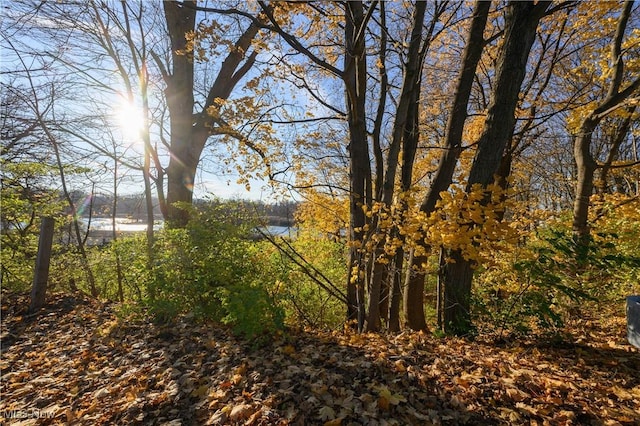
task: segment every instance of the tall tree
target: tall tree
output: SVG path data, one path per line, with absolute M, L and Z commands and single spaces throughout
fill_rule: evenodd
M 446 190 L 451 184 L 454 172 L 462 147 L 463 130 L 467 117 L 467 106 L 474 81 L 477 65 L 480 59 L 484 45 L 483 33 L 485 28 L 491 3 L 490 1 L 478 1 L 475 5 L 462 59 L 461 69 L 458 78 L 447 125 L 445 140 L 445 149 L 440 159 L 438 168 L 425 197 L 420 206 L 420 211 L 427 215 L 434 211 L 441 192 Z M 427 249 L 423 244 L 419 254 L 412 250 L 410 257 L 405 284 L 405 301 L 404 305 L 407 324 L 412 329 L 424 329 L 424 286 L 426 274 L 422 265 L 427 263 Z
M 349 189 L 349 252 L 347 264 L 350 272 L 347 284 L 347 295 L 348 299 L 347 314 L 349 319 L 357 322 L 359 330 L 364 326 L 365 312 L 366 260 L 362 250 L 367 220 L 363 207 L 371 205 L 372 191 L 372 175 L 368 143 L 366 102 L 367 90 L 367 53 L 365 49 L 366 27 L 375 8 L 375 1 L 366 11 L 362 1 L 352 1 L 341 3 L 344 9 L 343 20 L 343 65 L 342 70 L 305 47 L 302 41 L 284 29 L 265 2 L 260 2 L 264 13 L 268 16 L 273 28 L 293 50 L 305 56 L 313 63 L 324 71 L 340 79 L 344 88 L 347 123 L 348 127 Z
M 353 1 L 345 3 L 345 47 L 343 80 L 345 87 L 347 111 L 347 119 L 349 127 L 350 197 L 350 224 L 349 228 L 350 244 L 348 267 L 350 274 L 348 280 L 349 318 L 357 320 L 359 331 L 364 326 L 365 316 L 365 293 L 366 279 L 365 263 L 362 248 L 365 232 L 366 218 L 363 207 L 370 205 L 372 194 L 372 178 L 366 122 L 366 113 L 365 104 L 367 85 L 367 65 L 365 47 L 365 28 L 368 17 L 365 17 L 363 1 Z
M 237 123 L 248 114 L 239 114 L 234 124 L 220 111 L 225 103 L 231 104 L 240 84 L 247 81 L 260 51 L 254 47 L 260 27 L 260 20 L 249 12 L 231 7 L 227 9 L 208 8 L 195 1 L 170 1 L 162 3 L 162 17 L 156 7 L 144 2 L 75 2 L 38 4 L 31 0 L 24 0 L 19 6 L 49 20 L 54 24 L 38 28 L 57 47 L 44 52 L 40 44 L 32 44 L 33 55 L 51 58 L 60 70 L 78 78 L 78 88 L 93 87 L 92 96 L 74 100 L 79 104 L 107 104 L 111 99 L 123 96 L 129 100 L 133 96 L 136 104 L 147 112 L 146 118 L 153 134 L 143 134 L 146 166 L 140 165 L 147 188 L 155 185 L 161 209 L 170 225 L 183 226 L 188 218 L 187 210 L 178 205 L 192 202 L 194 185 L 206 144 L 214 134 L 238 141 L 242 152 L 250 151 L 267 163 L 265 149 L 250 141 Z M 213 54 L 220 61 L 211 74 L 202 75 L 202 44 L 217 43 Z M 98 138 L 77 126 L 68 132 L 86 144 Z M 250 127 L 256 140 L 269 131 L 257 131 L 256 118 Z M 265 104 L 263 111 L 251 110 L 252 118 L 269 115 L 265 110 L 274 106 Z M 211 28 L 219 30 L 212 42 L 206 39 L 215 32 Z M 95 114 L 104 114 L 114 107 L 108 106 Z M 105 72 L 114 66 L 117 73 Z M 107 150 L 100 150 L 101 155 L 108 155 Z M 166 101 L 166 114 L 161 110 Z M 212 22 L 209 17 L 216 15 L 217 19 Z M 168 127 L 162 123 L 166 115 Z M 248 83 L 242 88 L 251 90 Z
M 626 30 L 634 3 L 633 1 L 626 1 L 617 22 L 615 34 L 611 42 L 610 61 L 611 66 L 609 83 L 606 95 L 603 99 L 596 101 L 592 109 L 586 113 L 575 132 L 574 151 L 574 156 L 577 168 L 577 181 L 575 198 L 573 210 L 573 220 L 572 227 L 575 238 L 582 245 L 587 245 L 590 235 L 588 216 L 591 196 L 594 189 L 594 178 L 596 170 L 601 166 L 592 155 L 592 138 L 594 132 L 602 120 L 614 111 L 622 107 L 631 96 L 638 93 L 640 86 L 640 77 L 636 76 L 631 78 L 625 85 L 625 53 L 622 48 Z
M 412 13 L 412 22 L 407 51 L 402 70 L 402 84 L 394 115 L 390 141 L 387 150 L 386 167 L 378 165 L 378 178 L 381 182 L 377 192 L 383 213 L 390 211 L 394 198 L 398 191 L 397 185 L 398 165 L 401 165 L 400 182 L 400 199 L 408 191 L 412 183 L 413 164 L 418 144 L 419 134 L 417 123 L 419 112 L 423 62 L 429 47 L 436 26 L 447 4 L 435 2 L 433 17 L 428 27 L 426 36 L 423 35 L 427 3 L 418 0 Z M 401 247 L 397 247 L 393 261 L 384 250 L 384 240 L 381 240 L 373 250 L 373 272 L 371 278 L 367 324 L 367 331 L 373 331 L 379 328 L 381 314 L 389 318 L 390 328 L 397 331 L 399 327 L 400 284 L 395 270 L 402 271 L 403 252 Z M 381 312 L 379 305 L 386 307 L 388 303 L 381 303 L 382 299 L 391 296 L 392 313 Z M 401 239 L 398 229 L 396 227 L 386 231 L 388 240 Z M 403 211 L 407 207 L 405 203 L 399 201 L 398 208 Z M 392 265 L 385 274 L 385 265 Z M 379 232 L 374 221 L 374 232 Z M 423 320 L 422 328 L 427 327 Z M 389 287 L 392 291 L 389 296 Z M 386 45 L 379 48 L 385 49 Z
M 167 102 L 170 118 L 170 158 L 167 170 L 167 201 L 168 215 L 167 219 L 172 226 L 184 226 L 188 219 L 188 211 L 175 203 L 191 203 L 193 198 L 193 187 L 199 162 L 206 143 L 210 136 L 217 133 L 233 133 L 233 129 L 228 129 L 228 125 L 219 117 L 210 113 L 210 108 L 215 108 L 230 97 L 233 91 L 254 65 L 258 51 L 250 49 L 260 27 L 258 19 L 251 19 L 245 30 L 237 39 L 222 62 L 215 79 L 208 89 L 205 102 L 199 108 L 195 102 L 194 91 L 194 64 L 192 47 L 188 45 L 188 37 L 194 34 L 198 7 L 195 0 L 183 1 L 168 1 L 163 3 L 167 28 L 171 42 L 171 62 L 170 69 L 165 69 L 163 74 L 166 85 Z M 211 11 L 215 9 L 205 9 Z
M 482 133 L 478 142 L 478 147 L 471 168 L 466 188 L 467 195 L 478 188 L 489 191 L 489 186 L 493 183 L 505 149 L 511 138 L 515 127 L 515 111 L 526 69 L 530 51 L 533 44 L 540 19 L 544 16 L 551 2 L 512 2 L 507 5 L 505 20 L 505 32 L 496 66 L 496 76 Z M 471 328 L 470 302 L 472 280 L 474 265 L 473 261 L 464 257 L 461 250 L 451 250 L 447 255 L 448 261 L 442 265 L 443 295 L 443 316 L 442 325 L 446 333 L 466 334 Z M 481 202 L 484 206 L 490 202 L 491 198 L 488 193 Z

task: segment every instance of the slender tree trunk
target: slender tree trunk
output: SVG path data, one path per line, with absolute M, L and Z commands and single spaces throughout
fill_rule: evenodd
M 388 276 L 391 274 L 395 274 L 396 269 L 395 266 L 395 260 L 392 268 L 386 268 L 385 272 L 386 276 L 382 281 L 380 291 L 379 314 L 381 321 L 388 325 L 389 325 L 390 311 L 390 302 L 392 295 L 392 286 L 393 280 Z M 395 257 L 397 259 L 398 252 Z
M 390 294 L 389 311 L 388 330 L 392 332 L 398 332 L 401 328 L 400 316 L 401 308 L 401 301 L 403 296 L 402 287 L 402 274 L 404 259 L 404 250 L 398 250 L 395 256 L 391 273 L 394 275 L 390 277 L 390 285 Z
M 369 299 L 367 317 L 365 326 L 365 330 L 369 332 L 378 331 L 381 326 L 381 322 L 382 315 L 381 310 L 382 294 L 383 292 L 382 287 L 389 272 L 391 265 L 374 260 L 373 262 L 369 288 Z M 376 249 L 375 253 L 373 255 L 376 259 L 385 256 L 384 251 Z
M 33 283 L 32 285 L 30 305 L 28 311 L 31 314 L 36 312 L 44 306 L 45 302 L 51 257 L 55 220 L 51 217 L 43 217 L 40 231 L 38 248 Z
M 445 315 L 444 310 L 444 294 L 445 278 L 444 274 L 446 263 L 446 254 L 444 248 L 441 247 L 439 252 L 437 281 L 436 292 L 436 302 L 437 324 L 439 330 L 444 330 L 444 325 L 445 321 L 444 316 Z
M 76 237 L 76 247 L 79 253 L 81 264 L 86 274 L 91 294 L 93 297 L 97 297 L 99 293 L 96 286 L 95 277 L 87 256 L 85 245 L 85 238 L 83 238 L 81 232 L 75 204 L 72 199 L 68 189 L 65 171 L 63 166 L 58 142 L 46 123 L 39 114 L 38 120 L 53 148 L 57 166 L 59 171 L 63 195 L 68 204 L 72 214 L 72 220 L 71 225 Z
M 609 181 L 609 173 L 614 161 L 618 158 L 621 145 L 624 141 L 630 129 L 631 123 L 631 119 L 636 109 L 635 105 L 627 109 L 628 115 L 616 129 L 612 137 L 613 140 L 606 160 L 601 166 L 599 181 L 597 187 L 598 193 L 602 195 L 609 192 L 610 188 L 608 181 Z
M 151 179 L 151 158 L 153 149 L 150 138 L 148 118 L 150 113 L 148 101 L 147 78 L 145 71 L 140 74 L 140 84 L 143 100 L 143 111 L 145 123 L 143 136 L 144 147 L 143 179 L 144 185 L 147 222 L 146 232 L 147 262 L 147 267 L 150 272 L 154 267 L 154 246 L 155 242 L 154 229 L 154 224 L 155 220 Z
M 481 56 L 484 45 L 483 34 L 491 4 L 491 1 L 478 1 L 475 5 L 470 29 L 465 49 L 463 53 L 462 65 L 453 97 L 453 102 L 447 126 L 445 148 L 433 181 L 430 188 L 419 209 L 428 215 L 434 211 L 441 192 L 446 190 L 451 184 L 455 167 L 462 149 L 461 145 L 464 126 L 467 116 L 467 106 L 473 84 L 476 68 Z M 423 296 L 426 274 L 421 265 L 426 264 L 428 259 L 426 255 L 416 255 L 414 250 L 410 255 L 405 284 L 405 315 L 416 319 L 418 329 L 421 325 L 420 317 L 420 310 L 423 310 Z M 423 251 L 427 251 L 426 243 L 422 241 Z
M 574 204 L 572 229 L 574 238 L 578 245 L 579 254 L 585 252 L 590 239 L 590 231 L 588 218 L 590 203 L 590 198 L 593 193 L 595 171 L 599 167 L 591 153 L 592 134 L 604 117 L 616 108 L 637 90 L 640 86 L 640 78 L 637 78 L 621 91 L 622 80 L 624 75 L 624 62 L 622 56 L 622 44 L 627 24 L 633 5 L 634 1 L 626 1 L 619 19 L 612 45 L 611 58 L 613 64 L 612 75 L 606 96 L 582 122 L 577 132 L 574 142 L 574 157 L 578 172 Z
M 120 302 L 124 301 L 123 281 L 124 279 L 119 251 L 118 247 L 115 244 L 118 238 L 117 234 L 116 225 L 118 198 L 118 165 L 117 154 L 114 145 L 114 151 L 113 155 L 114 160 L 113 179 L 113 196 L 111 220 L 112 224 L 112 243 L 115 248 L 113 251 L 115 258 L 116 264 L 117 284 L 118 298 Z
M 349 236 L 350 243 L 348 264 L 349 268 L 347 291 L 349 301 L 348 310 L 348 319 L 357 321 L 357 326 L 359 331 L 363 330 L 365 318 L 365 303 L 366 267 L 363 254 L 364 228 L 367 219 L 362 206 L 369 205 L 371 198 L 371 169 L 367 137 L 365 104 L 367 71 L 364 44 L 364 30 L 361 35 L 357 32 L 365 22 L 363 5 L 361 1 L 347 2 L 347 15 L 345 21 L 345 33 L 346 51 L 343 78 L 345 86 L 349 128 L 350 142 L 348 147 L 350 167 L 350 213 Z
M 397 171 L 401 149 L 409 147 L 409 152 L 404 154 L 415 155 L 415 148 L 410 147 L 413 142 L 417 143 L 417 128 L 414 130 L 414 118 L 417 114 L 412 111 L 417 105 L 419 96 L 422 59 L 421 54 L 423 26 L 427 3 L 423 1 L 417 1 L 413 15 L 413 24 L 406 63 L 404 70 L 402 90 L 396 111 L 391 144 L 388 150 L 385 173 L 382 188 L 381 198 L 386 210 L 390 209 L 393 200 Z M 394 279 L 395 273 L 383 274 L 384 265 L 391 265 L 394 260 L 382 251 L 383 239 L 376 248 L 373 254 L 383 259 L 374 258 L 374 262 L 378 263 L 373 269 L 379 273 L 374 273 L 370 289 L 367 324 L 367 331 L 377 331 L 380 325 L 380 312 L 381 290 L 383 286 L 383 278 L 388 277 Z M 408 135 L 413 140 L 407 141 L 407 131 L 410 127 L 416 136 Z M 384 231 L 399 235 L 397 230 Z M 381 259 L 383 264 L 378 264 Z M 409 162 L 413 163 L 412 157 Z
M 388 35 L 386 31 L 381 31 L 380 38 L 379 54 L 378 59 L 379 61 L 380 89 L 378 97 L 378 105 L 373 126 L 373 132 L 371 136 L 375 167 L 375 180 L 373 190 L 375 201 L 381 201 L 383 184 L 384 184 L 384 157 L 381 143 L 381 139 L 383 120 L 385 115 L 388 92 L 388 76 L 386 67 L 388 43 Z M 374 272 L 372 274 L 372 281 L 380 279 L 380 292 L 379 315 L 382 320 L 388 323 L 389 319 L 389 303 L 391 295 L 388 280 L 384 277 L 377 278 L 377 274 L 389 274 L 389 267 L 385 268 L 373 261 Z M 379 2 L 379 8 L 380 24 L 381 28 L 386 28 L 386 13 L 385 2 Z M 374 255 L 373 260 L 377 259 L 381 254 L 382 248 L 378 246 L 377 251 Z M 376 273 L 375 268 L 382 269 Z M 375 229 L 374 223 L 371 228 Z
M 581 129 L 581 133 L 576 138 L 574 144 L 574 157 L 577 167 L 577 183 L 574 203 L 572 228 L 575 236 L 581 241 L 587 241 L 590 233 L 588 222 L 588 214 L 590 203 L 590 198 L 593 192 L 593 181 L 595 172 L 597 165 L 590 152 L 592 133 L 597 124 L 591 120 L 585 120 Z
M 408 282 L 403 282 L 404 251 L 401 246 L 396 254 L 395 266 L 396 270 L 393 276 L 392 288 L 393 288 L 392 310 L 393 318 L 389 325 L 390 331 L 399 331 L 399 308 L 402 287 L 404 287 L 403 302 L 406 322 L 408 327 L 414 330 L 428 330 L 424 310 L 424 284 L 419 286 L 410 286 Z M 411 188 L 414 162 L 419 140 L 419 104 L 418 99 L 419 87 L 415 88 L 408 119 L 411 124 L 405 131 L 401 175 L 401 189 L 404 194 Z M 406 202 L 402 199 L 400 208 L 405 212 L 408 208 Z M 401 239 L 404 247 L 405 238 L 396 230 L 397 238 Z M 407 266 L 411 267 L 411 260 Z

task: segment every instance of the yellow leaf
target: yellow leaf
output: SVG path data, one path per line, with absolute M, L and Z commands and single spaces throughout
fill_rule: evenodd
M 404 360 L 396 360 L 394 364 L 397 372 L 405 372 L 407 369 L 403 361 Z
M 241 365 L 235 369 L 234 374 L 237 375 L 243 375 L 245 374 L 247 370 L 247 365 L 245 364 L 243 364 Z
M 401 395 L 396 393 L 392 393 L 386 386 L 380 386 L 378 389 L 379 398 L 378 399 L 378 407 L 383 410 L 388 410 L 391 405 L 397 405 L 401 402 L 406 402 L 406 399 Z
M 190 394 L 191 396 L 196 397 L 203 397 L 203 396 L 208 394 L 208 385 L 202 385 L 197 388 L 193 390 Z

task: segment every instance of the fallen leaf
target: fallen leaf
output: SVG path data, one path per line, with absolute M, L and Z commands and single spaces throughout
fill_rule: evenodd
M 335 419 L 336 415 L 336 414 L 332 407 L 326 406 L 324 406 L 320 408 L 319 412 L 319 416 L 321 420 Z
M 193 390 L 190 394 L 192 397 L 196 397 L 199 398 L 204 396 L 208 394 L 209 389 L 209 385 L 202 385 L 197 388 Z
M 254 410 L 253 406 L 249 404 L 241 404 L 233 407 L 229 414 L 229 418 L 234 421 L 242 420 L 248 418 L 252 413 L 253 415 Z

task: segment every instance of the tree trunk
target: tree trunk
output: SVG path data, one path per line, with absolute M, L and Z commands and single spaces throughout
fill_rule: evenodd
M 463 57 L 462 66 L 453 98 L 453 103 L 447 125 L 445 148 L 432 184 L 419 209 L 428 215 L 434 211 L 436 203 L 440 198 L 440 193 L 450 186 L 457 161 L 460 156 L 463 131 L 467 115 L 467 106 L 473 84 L 476 68 L 481 56 L 484 45 L 483 34 L 491 3 L 490 1 L 478 1 L 475 5 L 472 21 Z M 418 321 L 414 326 L 421 327 L 420 310 L 423 310 L 423 296 L 426 274 L 421 268 L 421 264 L 426 264 L 428 259 L 425 255 L 416 256 L 415 251 L 411 251 L 409 259 L 405 284 L 405 316 L 414 318 Z M 423 247 L 426 251 L 426 243 L 422 241 Z
M 363 206 L 370 204 L 371 194 L 371 170 L 367 136 L 365 102 L 367 69 L 363 33 L 358 35 L 358 30 L 365 22 L 363 5 L 361 1 L 347 2 L 347 15 L 345 21 L 345 61 L 343 79 L 345 85 L 346 101 L 348 112 L 349 133 L 350 193 L 350 211 L 349 238 L 350 242 L 348 266 L 349 270 L 347 286 L 348 303 L 348 319 L 357 321 L 357 326 L 359 331 L 363 330 L 365 318 L 365 285 L 366 267 L 362 252 L 366 219 Z
M 116 224 L 118 200 L 118 161 L 114 160 L 113 172 L 113 199 L 111 208 L 112 210 L 111 216 L 112 234 L 112 247 L 116 247 L 113 251 L 116 263 L 117 289 L 119 302 L 124 303 L 124 293 L 123 286 L 124 276 L 122 268 L 122 264 L 120 255 L 120 251 L 116 244 L 118 237 L 116 228 Z M 118 156 L 114 146 L 114 159 Z
M 395 257 L 394 263 L 393 276 L 390 282 L 390 293 L 389 295 L 390 299 L 388 311 L 389 315 L 388 324 L 388 330 L 392 332 L 397 332 L 401 330 L 400 315 L 401 301 L 403 296 L 402 287 L 402 273 L 404 257 L 404 250 L 398 250 Z
M 192 191 L 200 152 L 195 153 L 192 144 L 192 133 L 194 106 L 194 63 L 187 56 L 177 53 L 186 49 L 186 33 L 194 30 L 195 26 L 196 9 L 174 1 L 165 1 L 164 9 L 167 28 L 171 42 L 171 53 L 172 73 L 166 77 L 166 93 L 167 103 L 170 115 L 170 136 L 171 154 L 167 171 L 167 222 L 169 226 L 181 227 L 185 226 L 188 220 L 188 211 L 174 204 L 180 202 L 191 204 L 192 200 Z M 195 5 L 195 1 L 185 1 L 189 3 Z
M 609 177 L 609 173 L 612 167 L 613 163 L 618 157 L 620 152 L 620 148 L 626 137 L 630 129 L 632 117 L 637 107 L 635 105 L 627 109 L 628 116 L 624 119 L 616 129 L 614 134 L 612 136 L 612 141 L 609 153 L 606 160 L 601 166 L 599 182 L 597 189 L 598 194 L 604 194 L 610 192 Z
M 423 1 L 417 1 L 413 15 L 413 23 L 406 62 L 404 69 L 402 89 L 395 116 L 392 138 L 388 151 L 385 173 L 382 188 L 381 200 L 386 210 L 390 209 L 393 200 L 397 171 L 401 149 L 407 145 L 409 152 L 405 150 L 403 164 L 406 159 L 406 155 L 415 155 L 415 148 L 409 147 L 413 143 L 417 143 L 417 130 L 414 126 L 414 118 L 418 114 L 412 110 L 417 107 L 419 95 L 422 59 L 421 52 L 423 26 L 427 3 Z M 394 281 L 395 273 L 383 274 L 384 264 L 391 265 L 394 259 L 383 252 L 384 239 L 375 250 L 374 255 L 383 257 L 383 264 L 374 264 L 374 271 L 380 272 L 373 274 L 369 297 L 367 325 L 367 331 L 376 331 L 380 324 L 380 312 L 381 290 L 383 286 L 383 279 L 387 277 Z M 413 157 L 408 161 L 413 164 Z M 391 233 L 398 233 L 394 230 L 390 230 Z M 380 259 L 374 258 L 375 263 Z M 407 141 L 407 135 L 411 139 Z
M 236 85 L 251 70 L 256 58 L 256 52 L 244 57 L 260 27 L 253 21 L 241 35 L 222 63 L 215 80 L 207 94 L 207 99 L 201 110 L 196 114 L 194 110 L 194 63 L 187 55 L 177 53 L 186 49 L 186 32 L 194 30 L 196 10 L 194 1 L 188 1 L 186 6 L 181 3 L 166 1 L 164 5 L 166 22 L 171 41 L 173 71 L 171 75 L 165 75 L 167 103 L 170 115 L 171 145 L 171 156 L 167 170 L 167 192 L 166 196 L 168 221 L 169 226 L 184 227 L 188 221 L 188 211 L 174 203 L 191 204 L 197 168 L 206 142 L 215 126 L 220 124 L 206 112 L 218 99 L 228 99 Z
M 463 258 L 459 250 L 443 254 L 448 261 L 453 261 L 456 263 L 446 263 L 440 268 L 439 286 L 442 290 L 442 295 L 443 299 L 440 306 L 440 315 L 439 322 L 442 326 L 444 331 L 448 333 L 459 334 L 466 334 L 472 328 L 470 308 L 471 287 L 473 272 L 472 264 Z
M 512 2 L 508 6 L 505 25 L 505 37 L 497 64 L 496 78 L 483 130 L 478 143 L 478 148 L 470 172 L 466 190 L 468 194 L 476 183 L 486 187 L 493 182 L 506 146 L 513 134 L 515 123 L 515 110 L 517 106 L 521 85 L 525 75 L 528 57 L 534 41 L 538 24 L 551 2 Z M 448 255 L 453 262 L 447 262 L 442 270 L 444 286 L 443 325 L 445 332 L 455 334 L 467 334 L 471 329 L 471 319 L 470 306 L 472 277 L 474 265 L 472 261 L 463 258 L 461 251 L 455 250 Z M 485 204 L 490 197 L 484 199 Z
M 376 249 L 375 253 L 373 254 L 377 259 L 373 261 L 372 274 L 371 272 L 369 291 L 369 299 L 367 317 L 365 325 L 365 331 L 370 332 L 379 331 L 381 324 L 381 315 L 380 308 L 382 293 L 382 285 L 389 272 L 389 265 L 376 260 L 385 256 L 384 251 Z
M 574 143 L 574 157 L 577 167 L 577 183 L 574 203 L 572 229 L 577 241 L 586 244 L 590 236 L 590 232 L 588 222 L 588 215 L 590 203 L 590 198 L 593 192 L 593 188 L 594 176 L 597 165 L 590 152 L 592 133 L 595 129 L 597 125 L 593 120 L 584 120 L 581 130 Z
M 30 313 L 34 313 L 44 306 L 46 294 L 49 271 L 53 238 L 55 221 L 50 217 L 43 217 L 40 232 L 38 249 L 33 283 L 31 293 L 30 305 L 28 311 Z
M 436 290 L 436 303 L 437 325 L 439 330 L 444 330 L 444 291 L 445 279 L 444 274 L 446 263 L 446 254 L 444 248 L 441 247 L 439 252 L 438 265 L 437 281 Z
M 573 218 L 572 227 L 574 239 L 577 243 L 579 254 L 585 252 L 590 239 L 590 232 L 588 218 L 590 203 L 590 198 L 593 193 L 595 172 L 598 167 L 597 163 L 590 152 L 593 132 L 604 117 L 634 93 L 640 86 L 640 77 L 633 81 L 625 89 L 620 90 L 622 83 L 624 64 L 622 56 L 622 43 L 627 24 L 633 5 L 633 1 L 626 1 L 618 21 L 616 32 L 612 44 L 611 60 L 614 65 L 612 71 L 612 76 L 605 99 L 599 104 L 594 109 L 582 122 L 577 132 L 574 143 L 574 157 L 578 172 L 573 212 Z
M 424 310 L 424 284 L 417 286 L 410 286 L 408 282 L 403 282 L 402 271 L 404 260 L 404 250 L 400 246 L 396 255 L 396 270 L 392 277 L 392 285 L 394 298 L 392 300 L 392 312 L 395 316 L 399 310 L 400 298 L 399 291 L 402 282 L 404 289 L 404 298 L 403 303 L 406 325 L 413 330 L 427 330 L 426 320 Z M 418 87 L 416 87 L 409 112 L 408 122 L 412 124 L 405 130 L 402 162 L 401 181 L 401 190 L 405 194 L 412 186 L 413 167 L 419 139 L 419 116 Z M 399 319 L 393 318 L 389 327 L 391 331 L 399 331 Z M 407 210 L 406 201 L 400 201 L 402 212 Z M 404 244 L 405 238 L 396 230 L 397 236 Z M 412 267 L 410 260 L 407 267 Z

